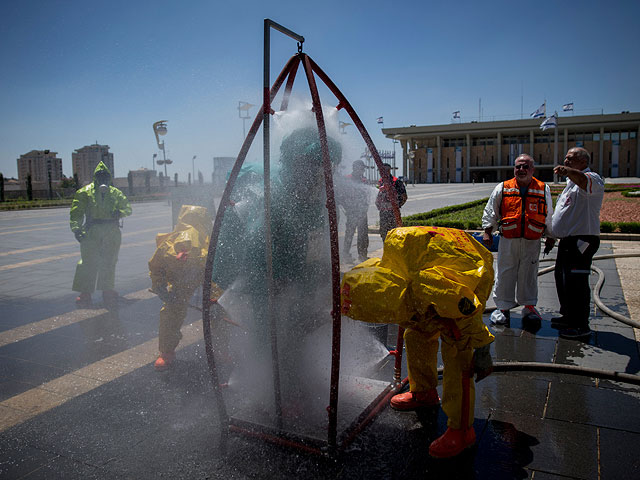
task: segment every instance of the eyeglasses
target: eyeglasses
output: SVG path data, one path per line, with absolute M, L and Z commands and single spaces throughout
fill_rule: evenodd
M 526 170 L 530 169 L 528 164 L 518 164 L 520 165 L 516 165 L 513 167 L 517 170 L 521 169 Z

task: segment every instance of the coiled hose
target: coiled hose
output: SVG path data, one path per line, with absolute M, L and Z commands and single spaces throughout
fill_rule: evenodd
M 603 370 L 571 365 L 536 362 L 494 362 L 494 372 L 525 371 L 543 372 L 576 375 L 616 381 L 640 386 L 640 376 L 614 371 Z M 599 277 L 597 282 L 593 289 L 594 300 L 598 308 L 607 315 L 634 328 L 640 328 L 640 323 L 611 310 L 603 303 L 599 295 L 605 280 L 604 272 L 599 268 L 592 265 L 591 270 L 597 273 Z M 622 253 L 597 256 L 593 257 L 593 261 L 607 259 L 640 257 L 639 253 Z M 555 266 L 550 266 L 538 271 L 538 276 L 554 271 Z M 485 314 L 494 311 L 495 307 L 485 309 Z M 555 261 L 554 257 L 540 261 L 547 262 Z

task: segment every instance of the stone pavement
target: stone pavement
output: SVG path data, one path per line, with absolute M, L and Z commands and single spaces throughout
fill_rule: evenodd
M 122 478 L 227 478 L 373 479 L 378 478 L 559 478 L 598 479 L 637 478 L 640 465 L 637 448 L 640 443 L 640 388 L 626 384 L 577 376 L 523 372 L 494 374 L 476 385 L 475 427 L 478 434 L 477 446 L 453 460 L 433 460 L 427 454 L 428 444 L 446 429 L 446 418 L 439 409 L 405 413 L 385 409 L 336 463 L 246 437 L 230 435 L 225 453 L 221 447 L 221 427 L 206 362 L 199 312 L 189 311 L 175 369 L 161 374 L 153 370 L 157 338 L 158 299 L 146 291 L 149 285 L 145 265 L 154 248 L 153 232 L 168 230 L 168 206 L 136 205 L 135 220 L 126 224 L 118 269 L 118 285 L 123 296 L 118 314 L 96 305 L 95 309 L 75 310 L 68 285 L 77 257 L 77 245 L 65 227 L 58 230 L 55 210 L 33 220 L 41 225 L 0 227 L 4 243 L 0 263 L 0 467 L 0 478 Z M 587 343 L 560 339 L 548 323 L 558 308 L 552 273 L 540 276 L 540 309 L 544 319 L 539 331 L 522 324 L 519 309 L 514 309 L 510 328 L 491 327 L 497 337 L 491 349 L 495 360 L 502 362 L 525 361 L 563 363 L 639 375 L 640 355 L 635 330 L 594 310 L 592 317 L 593 336 Z M 639 258 L 597 260 L 596 264 L 607 276 L 600 297 L 610 309 L 638 320 Z M 604 239 L 598 255 L 640 250 L 638 243 Z M 384 362 L 370 375 L 373 380 L 391 381 L 391 362 Z M 381 237 L 371 233 L 370 256 L 381 253 Z M 7 246 L 19 228 L 21 232 L 10 252 Z M 43 257 L 43 242 L 50 242 L 48 257 Z M 391 327 L 387 343 L 392 344 L 395 331 Z
M 639 257 L 633 258 L 620 258 L 616 259 L 616 264 L 621 285 L 624 295 L 625 302 L 629 311 L 630 318 L 637 322 L 640 322 L 640 241 L 611 241 L 614 254 L 634 253 L 639 255 Z M 640 342 L 640 329 L 635 329 L 636 341 Z

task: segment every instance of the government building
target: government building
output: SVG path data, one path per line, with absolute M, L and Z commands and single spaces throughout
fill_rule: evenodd
M 534 158 L 537 178 L 544 181 L 554 181 L 553 169 L 555 165 L 561 164 L 568 149 L 577 146 L 587 149 L 591 155 L 590 168 L 604 177 L 640 177 L 640 150 L 637 145 L 640 134 L 640 112 L 623 112 L 619 114 L 611 114 L 576 116 L 561 116 L 557 118 L 557 127 L 542 131 L 540 125 L 544 118 L 502 121 L 458 123 L 444 125 L 414 126 L 382 129 L 383 134 L 388 138 L 399 141 L 402 147 L 402 162 L 406 180 L 410 183 L 491 182 L 503 181 L 513 177 L 513 163 L 519 154 L 526 153 Z

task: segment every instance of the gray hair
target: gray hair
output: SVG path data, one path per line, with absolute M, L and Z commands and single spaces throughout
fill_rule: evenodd
M 581 161 L 586 162 L 587 165 L 589 165 L 591 161 L 591 158 L 589 152 L 585 149 L 581 147 L 574 147 L 570 149 L 569 148 L 569 152 L 574 152 Z
M 515 165 L 515 161 L 519 160 L 523 160 L 527 162 L 531 167 L 534 167 L 534 160 L 530 155 L 526 154 L 521 154 L 515 159 L 514 163 Z

